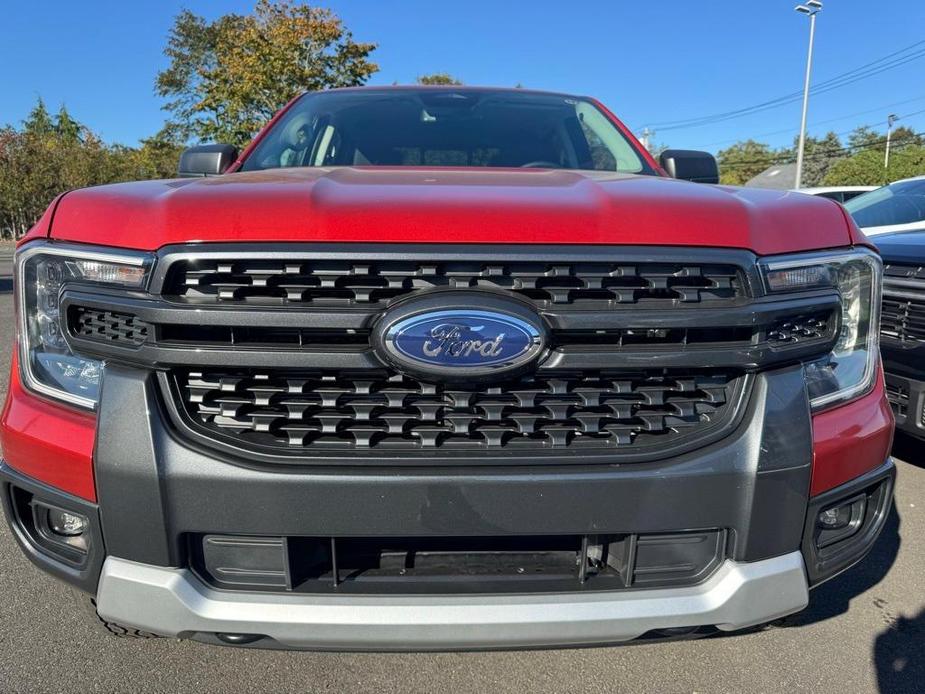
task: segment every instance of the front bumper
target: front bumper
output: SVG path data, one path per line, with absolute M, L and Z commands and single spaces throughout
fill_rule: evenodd
M 216 642 L 221 634 L 254 635 L 253 645 L 301 648 L 412 650 L 593 644 L 626 641 L 652 630 L 704 626 L 730 630 L 769 621 L 804 608 L 809 587 L 848 567 L 869 551 L 886 517 L 894 470 L 891 462 L 822 496 L 810 498 L 813 426 L 803 389 L 801 368 L 788 367 L 755 375 L 743 420 L 729 436 L 701 449 L 653 464 L 589 465 L 569 460 L 558 466 L 433 469 L 269 469 L 194 448 L 168 427 L 155 379 L 149 371 L 114 365 L 107 370 L 94 459 L 98 505 L 42 486 L 0 463 L 2 495 L 17 538 L 35 564 L 96 596 L 103 618 L 152 632 Z M 695 585 L 652 588 L 495 593 L 392 594 L 226 590 L 207 583 L 191 568 L 190 539 L 206 534 L 347 537 L 511 537 L 542 534 L 661 533 L 710 528 L 724 529 L 728 538 L 719 567 Z M 17 487 L 36 498 L 74 509 L 90 519 L 93 533 L 90 557 L 79 569 L 66 571 L 16 526 L 20 522 L 9 501 Z M 865 530 L 846 552 L 818 557 L 809 546 L 819 508 L 879 487 Z
M 102 618 L 167 636 L 205 638 L 217 634 L 260 636 L 253 644 L 289 648 L 352 650 L 432 650 L 601 644 L 632 640 L 651 630 L 714 625 L 723 630 L 735 630 L 772 620 L 804 608 L 808 601 L 808 589 L 801 553 L 792 553 L 754 563 L 727 562 L 703 584 L 686 588 L 635 591 L 626 594 L 582 593 L 527 595 L 421 596 L 304 596 L 251 593 L 235 594 L 210 589 L 188 570 L 145 565 L 110 557 L 103 566 L 96 606 Z

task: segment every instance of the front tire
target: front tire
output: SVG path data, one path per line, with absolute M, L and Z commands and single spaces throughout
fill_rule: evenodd
M 127 639 L 156 639 L 165 637 L 150 632 L 108 621 L 101 617 L 97 611 L 95 598 L 75 589 L 71 589 L 72 598 L 89 621 L 96 626 L 97 631 L 104 631 L 111 637 Z

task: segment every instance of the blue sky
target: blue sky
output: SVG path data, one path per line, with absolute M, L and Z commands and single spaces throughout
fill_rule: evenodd
M 745 107 L 801 90 L 809 21 L 792 10 L 796 0 L 740 0 L 736 3 L 699 0 L 662 0 L 658 2 L 531 0 L 467 0 L 460 2 L 426 0 L 321 0 L 343 18 L 357 40 L 378 42 L 374 58 L 381 67 L 371 84 L 407 83 L 426 72 L 447 71 L 469 84 L 513 85 L 597 95 L 636 131 L 653 123 L 698 117 Z M 152 87 L 156 73 L 166 65 L 162 52 L 174 15 L 184 7 L 209 18 L 231 11 L 247 12 L 254 2 L 194 0 L 47 2 L 7 1 L 0 20 L 0 123 L 20 124 L 40 94 L 52 110 L 64 102 L 74 115 L 109 141 L 132 144 L 158 130 L 166 117 Z M 818 21 L 814 81 L 825 80 L 925 39 L 925 1 L 827 0 Z M 848 131 L 858 124 L 870 124 L 883 130 L 887 113 L 911 114 L 903 124 L 925 131 L 925 57 L 811 99 L 810 132 Z M 739 138 L 754 137 L 777 146 L 790 143 L 799 125 L 799 102 L 741 118 L 684 129 L 656 130 L 655 140 L 673 146 L 716 150 Z

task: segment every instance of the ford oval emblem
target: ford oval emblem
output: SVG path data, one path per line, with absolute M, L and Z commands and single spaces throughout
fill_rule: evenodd
M 518 305 L 512 304 L 512 310 L 449 308 L 416 312 L 411 315 L 400 315 L 389 321 L 382 332 L 381 343 L 389 360 L 410 370 L 451 378 L 493 374 L 518 368 L 538 356 L 545 344 L 543 329 L 538 317 L 533 318 Z

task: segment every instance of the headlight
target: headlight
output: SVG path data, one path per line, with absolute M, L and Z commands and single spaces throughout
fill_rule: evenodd
M 836 289 L 841 297 L 840 331 L 834 349 L 824 357 L 804 365 L 804 374 L 812 409 L 817 410 L 861 396 L 873 388 L 879 354 L 880 293 L 881 286 L 882 264 L 879 257 L 871 251 L 860 249 L 836 254 L 818 254 L 772 259 L 761 263 L 767 288 L 769 292 L 810 290 L 830 287 Z
M 46 243 L 36 243 L 25 246 L 16 255 L 19 357 L 24 385 L 35 392 L 85 408 L 93 408 L 97 402 L 104 363 L 72 353 L 65 340 L 63 322 L 66 318 L 59 313 L 59 295 L 66 284 L 85 284 L 143 288 L 150 263 L 147 255 L 84 249 L 80 247 Z

